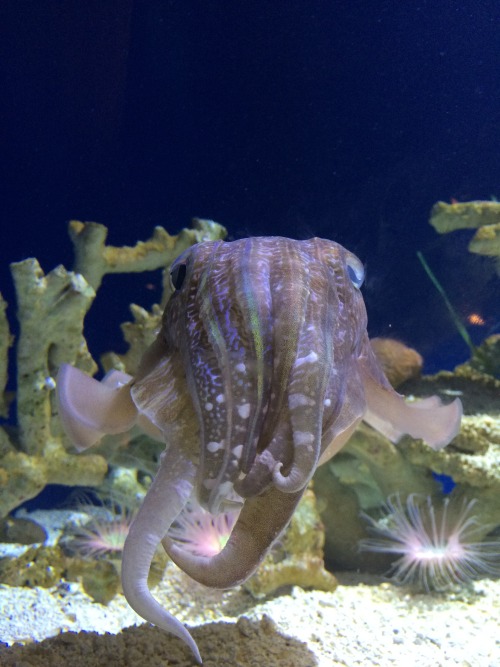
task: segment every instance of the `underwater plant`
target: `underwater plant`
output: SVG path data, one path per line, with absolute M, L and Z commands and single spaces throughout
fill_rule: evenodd
M 450 314 L 456 328 L 458 332 L 473 355 L 475 353 L 476 349 L 468 332 L 460 317 L 451 303 L 443 287 L 428 264 L 422 253 L 417 251 L 417 256 L 426 273 L 442 298 Z
M 101 507 L 86 503 L 87 506 L 82 508 L 91 518 L 83 524 L 73 528 L 64 540 L 64 546 L 71 552 L 83 558 L 95 560 L 105 557 L 120 558 L 127 535 L 136 512 L 116 503 L 102 503 Z
M 436 508 L 431 497 L 411 493 L 404 504 L 399 494 L 392 494 L 383 508 L 383 517 L 377 520 L 363 513 L 363 517 L 369 524 L 369 531 L 375 536 L 360 541 L 360 550 L 401 555 L 393 564 L 389 574 L 397 583 L 409 584 L 426 591 L 445 591 L 457 585 L 464 585 L 484 576 L 500 576 L 500 540 L 480 541 L 479 534 L 484 535 L 484 527 L 473 512 L 476 500 L 468 501 L 464 498 L 461 503 L 454 502 L 450 497 L 445 497 L 441 506 Z
M 168 532 L 168 536 L 193 555 L 209 557 L 216 555 L 222 550 L 228 540 L 241 510 L 234 510 L 223 512 L 217 515 L 213 515 L 196 503 L 190 503 L 178 517 Z
M 460 229 L 477 229 L 468 246 L 469 252 L 496 258 L 496 272 L 500 277 L 500 204 L 493 196 L 491 201 L 454 202 L 450 204 L 440 201 L 433 206 L 429 223 L 441 234 Z M 500 379 L 500 336 L 497 332 L 499 324 L 497 319 L 491 323 L 483 341 L 478 347 L 474 345 L 465 325 L 449 300 L 444 289 L 421 253 L 417 251 L 417 256 L 428 276 L 443 299 L 457 330 L 471 352 L 471 359 L 462 367 L 465 371 L 469 365 L 471 369 Z M 468 324 L 479 325 L 486 324 L 482 317 L 475 312 L 468 316 Z
M 500 204 L 495 198 L 490 201 L 472 201 L 447 203 L 442 201 L 437 202 L 432 208 L 429 222 L 439 234 L 443 234 L 462 229 L 476 229 L 475 233 L 469 243 L 468 250 L 473 253 L 495 258 L 497 273 L 500 277 Z

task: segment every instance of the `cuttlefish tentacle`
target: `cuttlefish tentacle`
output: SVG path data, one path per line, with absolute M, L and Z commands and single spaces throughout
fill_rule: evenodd
M 283 493 L 271 486 L 267 491 L 258 496 L 246 500 L 228 541 L 220 553 L 210 557 L 196 556 L 186 551 L 168 536 L 163 539 L 162 543 L 168 555 L 184 572 L 203 585 L 215 588 L 226 589 L 243 582 L 251 575 L 262 561 L 272 544 L 287 526 L 304 490 L 294 493 Z
M 180 638 L 189 646 L 199 663 L 201 658 L 197 645 L 184 625 L 168 612 L 154 599 L 149 590 L 147 580 L 153 556 L 159 544 L 192 495 L 196 470 L 194 465 L 176 448 L 170 448 L 162 457 L 159 469 L 131 526 L 124 545 L 121 568 L 123 592 L 130 606 L 143 618 Z

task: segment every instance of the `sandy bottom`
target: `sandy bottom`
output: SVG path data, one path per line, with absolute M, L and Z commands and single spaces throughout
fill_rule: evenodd
M 151 592 L 167 610 L 189 626 L 198 645 L 206 667 L 314 667 L 361 666 L 450 667 L 500 667 L 500 581 L 484 580 L 458 592 L 446 594 L 415 594 L 389 583 L 348 574 L 339 576 L 340 585 L 334 593 L 304 591 L 297 587 L 259 602 L 242 588 L 222 592 L 208 589 L 192 581 L 173 564 L 169 562 L 162 582 Z M 77 583 L 61 582 L 58 587 L 28 589 L 0 585 L 0 667 L 190 667 L 196 664 L 188 649 L 175 637 L 147 624 L 131 610 L 122 595 L 118 595 L 106 606 L 94 602 Z M 44 526 L 50 525 L 49 541 L 55 541 L 63 524 L 69 520 L 66 512 L 52 512 L 41 517 Z
M 192 628 L 206 667 L 231 665 L 273 667 L 385 665 L 491 667 L 500 666 L 500 582 L 484 580 L 469 590 L 447 595 L 416 595 L 387 583 L 361 583 L 354 576 L 341 577 L 342 583 L 334 593 L 306 592 L 298 588 L 259 603 L 241 589 L 224 592 L 211 591 L 191 581 L 173 565 L 169 564 L 163 582 L 153 590 L 156 598 L 171 612 Z M 0 647 L 0 665 L 4 667 L 67 666 L 75 667 L 100 665 L 121 666 L 175 665 L 187 667 L 196 663 L 179 640 L 144 623 L 128 606 L 121 594 L 107 606 L 95 603 L 75 584 L 62 584 L 54 589 L 28 589 L 0 586 L 0 637 L 8 646 Z

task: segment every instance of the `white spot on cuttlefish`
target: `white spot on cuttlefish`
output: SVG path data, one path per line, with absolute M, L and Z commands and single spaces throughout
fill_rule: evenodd
M 214 453 L 224 448 L 224 442 L 209 441 L 206 446 L 207 450 L 211 453 Z
M 245 373 L 246 371 L 246 367 L 244 363 L 239 363 L 235 365 L 235 370 L 241 373 Z
M 238 459 L 240 459 L 243 451 L 243 445 L 240 444 L 235 446 L 232 451 L 233 455 Z
M 221 403 L 225 402 L 225 398 L 224 394 L 220 394 L 216 396 L 216 401 L 217 403 Z
M 289 394 L 289 409 L 293 410 L 299 407 L 306 406 L 315 406 L 315 401 L 309 397 L 303 394 L 299 393 Z
M 312 444 L 314 440 L 314 436 L 311 432 L 294 431 L 293 436 L 294 446 L 308 446 Z
M 232 482 L 228 481 L 225 481 L 219 485 L 218 492 L 219 497 L 222 497 L 221 496 L 226 499 L 231 496 L 234 487 L 233 486 Z
M 246 403 L 241 405 L 237 406 L 237 410 L 239 415 L 242 419 L 246 419 L 249 417 L 250 413 L 250 403 Z
M 296 359 L 295 363 L 295 367 L 298 367 L 304 364 L 309 363 L 314 363 L 318 360 L 318 356 L 317 353 L 311 350 L 308 355 L 304 357 L 300 357 Z
M 213 409 L 213 404 L 210 402 L 206 402 L 204 408 L 205 406 L 205 410 L 210 411 Z
M 330 407 L 331 405 L 331 399 L 327 398 L 326 398 L 323 403 L 325 407 Z

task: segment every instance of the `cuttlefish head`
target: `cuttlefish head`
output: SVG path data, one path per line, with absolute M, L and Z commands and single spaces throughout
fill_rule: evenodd
M 105 433 L 125 430 L 137 423 L 151 434 L 164 439 L 167 445 L 157 474 L 131 529 L 124 548 L 122 574 L 124 592 L 133 608 L 145 618 L 183 638 L 198 656 L 196 646 L 184 627 L 153 599 L 147 587 L 147 575 L 153 554 L 160 541 L 173 560 L 194 579 L 208 586 L 226 588 L 242 582 L 253 572 L 286 525 L 318 465 L 328 460 L 343 446 L 363 418 L 395 441 L 404 433 L 423 438 L 433 447 L 444 446 L 458 431 L 461 413 L 459 400 L 444 407 L 436 397 L 410 405 L 390 387 L 372 351 L 366 331 L 367 316 L 360 290 L 365 270 L 357 257 L 336 243 L 320 239 L 296 241 L 277 237 L 198 243 L 179 257 L 171 267 L 173 293 L 167 304 L 158 338 L 145 354 L 135 379 L 115 372 L 99 383 L 69 366 L 62 367 L 58 383 L 60 410 L 65 428 L 76 445 L 85 449 Z M 242 509 L 228 542 L 220 553 L 211 557 L 192 556 L 166 535 L 170 527 L 192 498 L 213 514 L 238 506 Z

